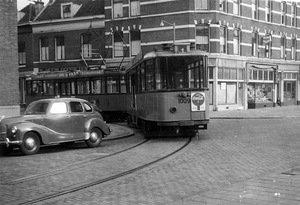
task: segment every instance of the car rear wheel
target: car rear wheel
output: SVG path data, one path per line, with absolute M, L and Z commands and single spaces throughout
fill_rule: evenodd
M 90 133 L 90 138 L 85 141 L 88 147 L 92 148 L 96 147 L 100 145 L 102 141 L 103 135 L 102 131 L 97 128 L 93 128 Z
M 21 143 L 20 149 L 23 154 L 28 155 L 36 154 L 39 150 L 40 146 L 40 140 L 37 134 L 33 133 L 34 132 L 29 132 L 24 135 L 22 145 Z

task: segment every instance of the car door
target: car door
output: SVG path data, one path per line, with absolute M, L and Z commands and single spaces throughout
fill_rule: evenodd
M 78 140 L 79 139 L 84 139 L 84 128 L 85 122 L 87 118 L 87 114 L 85 112 L 81 103 L 82 102 L 76 101 L 71 101 L 69 102 L 71 114 L 72 127 L 72 131 L 74 134 L 74 138 Z
M 67 103 L 65 102 L 53 102 L 50 106 L 49 112 L 48 112 L 45 120 L 46 124 L 50 131 L 49 132 L 49 143 L 67 141 L 73 140 L 74 136 L 73 138 L 72 125 L 71 116 L 68 110 Z

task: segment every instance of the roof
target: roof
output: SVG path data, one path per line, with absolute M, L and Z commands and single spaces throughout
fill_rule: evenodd
M 37 16 L 36 12 L 34 8 L 34 4 L 28 4 L 27 6 L 20 10 L 20 12 L 24 13 L 25 15 L 17 22 L 20 23 L 27 23 L 33 21 L 36 16 Z
M 71 3 L 79 5 L 81 5 L 79 9 L 76 13 L 73 18 L 77 18 L 84 17 L 99 15 L 104 15 L 104 0 L 53 0 L 53 2 L 46 5 L 45 9 L 40 14 L 35 21 L 40 21 L 57 20 L 61 19 L 61 4 L 67 3 Z

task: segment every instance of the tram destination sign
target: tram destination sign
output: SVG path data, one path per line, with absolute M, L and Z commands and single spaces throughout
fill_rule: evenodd
M 39 73 L 31 76 L 32 78 L 32 80 L 36 80 L 51 79 L 71 78 L 82 77 L 86 77 L 91 76 L 100 75 L 104 74 L 104 70 L 90 70 L 84 71 L 79 70 L 75 71 L 71 71 L 59 72 Z

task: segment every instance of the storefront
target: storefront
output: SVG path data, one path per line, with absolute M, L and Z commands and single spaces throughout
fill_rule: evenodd
M 251 109 L 267 107 L 275 107 L 277 99 L 278 69 L 276 65 L 254 64 L 248 64 L 247 70 L 248 75 L 247 78 L 248 82 L 247 87 L 247 91 L 248 109 Z

